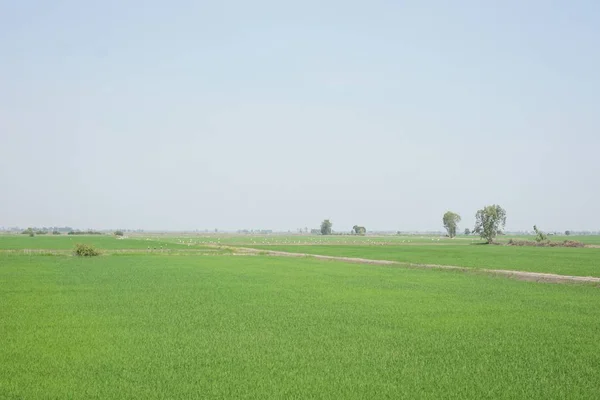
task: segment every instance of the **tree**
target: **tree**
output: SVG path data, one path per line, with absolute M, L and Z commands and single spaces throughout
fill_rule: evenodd
M 571 233 L 568 229 L 566 232 L 565 230 L 565 235 L 568 236 L 570 236 Z
M 471 232 L 469 228 L 465 228 L 464 233 L 466 235 L 470 235 L 471 233 Z
M 547 240 L 547 235 L 538 229 L 536 225 L 535 224 L 533 228 L 536 235 L 536 239 L 534 239 L 538 242 L 541 242 Z
M 359 235 L 365 235 L 366 233 L 366 228 L 361 226 L 356 225 L 354 226 L 353 227 L 353 233 Z
M 118 230 L 114 232 L 114 235 L 117 236 L 121 237 L 124 236 L 124 232 L 122 230 Z
M 450 211 L 448 211 L 444 214 L 443 219 L 443 223 L 444 227 L 447 231 L 449 236 L 452 238 L 456 236 L 457 228 L 458 224 L 461 220 L 461 219 L 460 215 Z
M 321 224 L 320 230 L 322 235 L 331 235 L 332 233 L 332 224 L 329 219 L 325 219 Z
M 476 216 L 476 224 L 473 232 L 479 234 L 481 238 L 486 240 L 488 243 L 492 243 L 497 234 L 501 234 L 506 222 L 506 212 L 500 205 L 489 205 L 477 211 Z

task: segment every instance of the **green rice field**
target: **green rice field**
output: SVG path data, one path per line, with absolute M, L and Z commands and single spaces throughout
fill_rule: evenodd
M 600 288 L 590 284 L 541 284 L 470 272 L 389 267 L 300 258 L 237 254 L 182 237 L 116 239 L 110 236 L 50 237 L 0 236 L 0 399 L 151 399 L 230 398 L 401 399 L 600 399 Z M 282 248 L 310 253 L 393 259 L 394 251 L 406 252 L 416 262 L 445 263 L 462 257 L 462 263 L 491 267 L 505 249 L 511 267 L 541 266 L 556 259 L 553 269 L 590 272 L 599 258 L 597 249 L 519 248 L 465 245 L 289 245 Z M 100 257 L 82 258 L 70 254 L 74 242 L 94 244 L 103 251 Z M 59 253 L 35 254 L 27 249 L 58 249 Z M 195 248 L 213 251 L 210 255 L 178 251 Z
M 457 266 L 463 267 L 526 271 L 567 275 L 600 277 L 600 248 L 520 247 L 485 245 L 420 245 L 408 246 L 322 245 L 318 246 L 292 245 L 270 245 L 268 246 L 254 246 L 261 249 L 323 255 L 364 258 L 368 259 Z

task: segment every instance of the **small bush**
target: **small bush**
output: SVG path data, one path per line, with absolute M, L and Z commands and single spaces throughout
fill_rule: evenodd
M 124 236 L 124 232 L 122 230 L 118 230 L 114 232 L 114 235 L 120 237 Z
M 84 244 L 76 244 L 76 249 L 75 247 L 74 255 L 78 256 L 87 257 L 97 256 L 101 254 L 100 253 L 97 249 L 90 245 Z
M 535 240 L 540 243 L 547 241 L 547 236 L 545 233 L 538 229 L 536 225 L 535 224 L 533 228 L 536 235 L 536 236 Z

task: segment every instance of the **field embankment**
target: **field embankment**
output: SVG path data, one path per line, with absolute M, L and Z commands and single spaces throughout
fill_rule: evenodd
M 420 264 L 453 266 L 480 269 L 503 270 L 510 270 L 576 276 L 583 276 L 600 277 L 600 248 L 555 248 L 498 246 L 480 245 L 433 246 L 427 245 L 397 246 L 363 246 L 341 245 L 307 246 L 297 245 L 273 245 L 269 246 L 252 246 L 259 249 L 319 255 L 393 261 Z

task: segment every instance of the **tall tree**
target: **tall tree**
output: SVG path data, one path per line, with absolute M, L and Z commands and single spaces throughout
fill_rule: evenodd
M 331 235 L 332 233 L 332 224 L 330 220 L 328 219 L 326 219 L 322 221 L 320 229 L 322 235 Z
M 458 224 L 461 220 L 461 218 L 459 214 L 449 211 L 448 211 L 444 214 L 443 219 L 443 224 L 448 233 L 448 235 L 452 238 L 456 236 L 456 235 Z
M 502 229 L 504 228 L 506 221 L 506 212 L 500 205 L 489 205 L 477 211 L 476 216 L 476 224 L 473 232 L 479 234 L 481 238 L 486 240 L 488 243 L 492 243 L 497 234 L 502 233 Z

